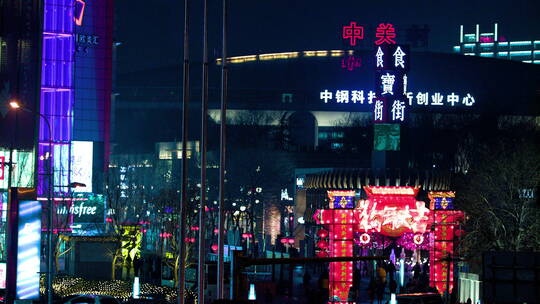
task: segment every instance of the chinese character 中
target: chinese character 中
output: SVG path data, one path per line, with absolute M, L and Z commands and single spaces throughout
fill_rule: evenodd
M 378 49 L 376 55 L 376 67 L 384 67 L 384 64 L 383 59 L 384 53 L 381 48 L 382 47 L 378 47 Z
M 435 94 L 431 96 L 432 101 L 431 104 L 432 105 L 443 105 L 443 103 L 444 95 L 443 95 L 439 93 L 435 93 Z
M 384 105 L 382 100 L 376 100 L 374 110 L 374 120 L 377 121 L 383 121 L 383 115 Z
M 364 28 L 362 27 L 357 26 L 356 22 L 351 22 L 349 26 L 344 26 L 343 29 L 343 39 L 347 39 L 351 40 L 349 42 L 351 46 L 355 46 L 356 44 L 356 40 L 359 39 L 363 39 L 364 33 Z
M 372 104 L 374 99 L 376 98 L 376 94 L 372 91 L 369 91 L 368 96 L 368 104 Z
M 401 48 L 399 45 L 393 55 L 394 57 L 395 67 L 401 66 L 399 67 L 404 68 L 405 68 L 405 63 L 404 56 L 406 56 L 406 55 Z
M 472 106 L 475 102 L 474 96 L 473 98 L 468 92 L 467 95 L 467 96 L 463 98 L 463 104 L 466 106 Z
M 416 96 L 417 104 L 420 105 L 428 105 L 429 103 L 428 93 L 423 93 L 419 92 Z
M 364 94 L 363 90 L 353 90 L 351 93 L 351 100 L 353 103 L 360 102 L 362 105 L 365 99 L 364 96 Z
M 328 90 L 324 90 L 326 91 L 320 92 L 320 99 L 324 100 L 325 103 L 327 103 L 329 99 L 330 101 L 332 98 L 332 92 L 329 92 Z
M 381 76 L 382 86 L 383 84 L 383 90 L 382 94 L 389 94 L 393 95 L 393 86 L 395 82 L 395 75 L 390 75 L 389 73 L 385 73 L 387 74 Z
M 349 91 L 347 90 L 337 90 L 335 94 L 336 102 L 339 103 L 348 103 L 349 101 Z
M 380 39 L 375 41 L 375 45 L 380 45 L 384 43 L 391 44 L 396 44 L 395 40 L 393 40 L 396 36 L 395 29 L 392 24 L 388 24 L 380 23 L 376 30 L 376 34 L 375 36 Z
M 392 111 L 392 120 L 396 121 L 397 120 L 404 121 L 405 107 L 405 103 L 398 100 L 395 100 L 392 106 L 391 113 Z
M 451 104 L 451 106 L 455 106 L 456 103 L 459 103 L 459 95 L 455 95 L 452 91 L 452 94 L 447 96 L 447 102 Z

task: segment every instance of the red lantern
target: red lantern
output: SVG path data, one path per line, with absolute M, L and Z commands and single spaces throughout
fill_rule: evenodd
M 317 233 L 318 237 L 322 238 L 326 238 L 328 235 L 328 231 L 324 229 L 321 229 L 317 231 Z
M 324 249 L 328 248 L 328 242 L 324 240 L 319 240 L 317 243 L 317 247 L 322 248 L 320 249 Z
M 212 246 L 211 244 L 211 248 L 215 253 L 218 249 L 218 245 L 217 244 L 213 244 Z

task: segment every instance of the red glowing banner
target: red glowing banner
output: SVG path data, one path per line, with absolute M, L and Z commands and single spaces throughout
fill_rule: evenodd
M 357 221 L 358 225 L 358 231 L 363 232 L 377 232 L 385 235 L 394 237 L 402 235 L 407 232 L 418 233 L 424 233 L 430 220 L 430 210 L 426 208 L 424 202 L 416 201 L 416 196 L 418 192 L 419 188 L 407 187 L 367 187 L 366 185 L 365 190 L 368 196 L 368 200 L 360 201 L 356 210 Z

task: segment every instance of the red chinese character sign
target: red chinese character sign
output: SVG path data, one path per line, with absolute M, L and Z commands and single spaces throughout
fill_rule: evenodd
M 395 37 L 396 39 L 396 34 L 395 29 L 393 25 L 388 23 L 386 24 L 382 23 L 377 27 L 375 36 L 379 39 L 375 41 L 376 46 L 377 45 L 388 44 L 396 44 Z
M 351 22 L 350 25 L 346 26 L 343 27 L 342 37 L 345 39 L 349 40 L 350 47 L 351 46 L 356 46 L 357 43 L 356 40 L 362 40 L 364 37 L 364 28 L 360 26 L 357 26 L 356 22 Z

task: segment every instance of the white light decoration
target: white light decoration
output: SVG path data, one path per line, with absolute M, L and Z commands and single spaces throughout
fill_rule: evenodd
M 404 286 L 404 282 L 405 266 L 404 260 L 402 257 L 400 260 L 400 286 Z
M 352 90 L 351 95 L 351 100 L 353 103 L 357 103 L 358 102 L 362 104 L 363 104 L 365 99 L 364 96 L 364 91 L 362 90 Z
M 251 282 L 250 286 L 248 298 L 248 300 L 256 300 L 256 296 L 255 285 L 252 283 Z
M 395 100 L 392 106 L 391 113 L 392 111 L 392 120 L 395 121 L 404 121 L 405 111 L 405 103 L 398 100 Z
M 305 224 L 305 220 L 303 216 L 301 218 L 300 216 L 297 220 L 299 224 Z
M 349 91 L 347 90 L 338 90 L 335 95 L 337 103 L 348 103 L 349 101 Z
M 240 211 L 244 212 L 246 210 L 246 206 L 240 206 Z
M 395 67 L 398 67 L 405 68 L 405 63 L 404 56 L 406 56 L 405 52 L 398 46 L 396 49 L 396 50 L 393 55 L 394 57 L 394 63 Z
M 383 90 L 382 95 L 389 94 L 394 95 L 393 88 L 393 86 L 395 82 L 395 75 L 392 75 L 388 73 L 384 74 L 386 75 L 381 75 L 381 83 L 383 87 Z
M 384 118 L 383 114 L 384 112 L 384 105 L 382 100 L 376 100 L 374 111 L 374 120 L 377 121 L 382 121 Z
M 434 93 L 431 97 L 431 105 L 435 105 L 440 106 L 444 105 L 443 101 L 445 96 L 440 93 Z
M 133 298 L 135 299 L 139 299 L 140 297 L 140 282 L 139 277 L 135 277 L 134 279 L 133 286 Z
M 327 103 L 329 99 L 330 101 L 332 98 L 332 92 L 329 92 L 328 90 L 324 90 L 326 91 L 320 93 L 320 99 L 324 100 L 325 103 Z
M 382 47 L 378 47 L 378 49 L 376 55 L 376 67 L 384 67 L 384 64 L 383 59 L 384 53 L 381 48 Z

